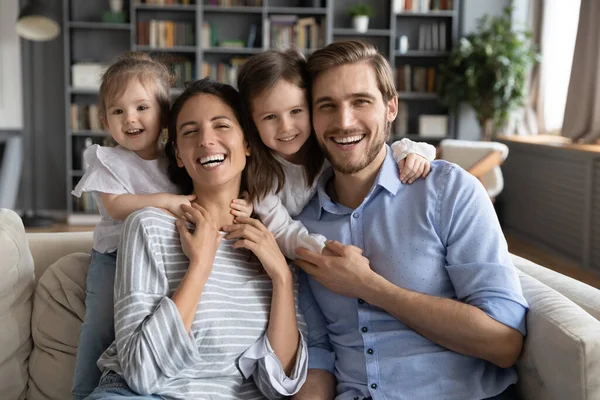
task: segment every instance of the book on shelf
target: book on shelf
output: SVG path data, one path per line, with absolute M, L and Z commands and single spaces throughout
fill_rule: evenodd
M 215 47 L 228 48 L 254 48 L 256 44 L 256 34 L 257 28 L 256 24 L 251 24 L 246 42 L 242 39 L 219 39 L 217 32 L 216 25 L 208 22 L 203 22 L 201 35 L 202 47 L 203 49 L 207 49 Z
M 179 46 L 195 46 L 195 41 L 194 24 L 186 22 L 162 20 L 153 20 L 146 21 L 137 21 L 136 25 L 137 45 L 144 46 L 148 46 L 152 48 L 171 48 Z
M 312 17 L 300 18 L 295 15 L 271 15 L 264 24 L 267 28 L 265 29 L 266 41 L 271 48 L 280 49 L 289 47 L 293 45 L 301 49 L 313 49 L 323 47 L 325 39 L 325 25 L 321 18 Z
M 97 104 L 88 104 L 72 103 L 70 106 L 70 127 L 72 131 L 78 131 L 89 130 L 98 132 L 102 130 L 99 114 L 99 109 Z
M 425 12 L 436 11 L 453 10 L 454 6 L 453 0 L 393 0 L 392 8 L 394 13 L 411 12 Z
M 228 63 L 212 63 L 204 62 L 203 64 L 202 77 L 209 77 L 213 80 L 231 85 L 237 88 L 237 75 L 239 67 L 247 61 L 247 57 L 232 57 Z
M 424 24 L 419 25 L 418 49 L 421 51 L 447 51 L 446 32 L 446 22 L 439 22 L 441 23 Z
M 74 203 L 74 208 L 77 212 L 90 213 L 98 213 L 99 211 L 96 202 L 93 197 L 92 192 L 83 192 L 80 197 L 74 197 L 75 205 Z
M 436 68 L 432 67 L 416 66 L 407 64 L 396 67 L 397 90 L 400 92 L 434 93 L 436 92 L 436 74 L 437 76 Z
M 136 0 L 136 4 L 160 5 L 188 5 L 195 4 L 195 0 Z

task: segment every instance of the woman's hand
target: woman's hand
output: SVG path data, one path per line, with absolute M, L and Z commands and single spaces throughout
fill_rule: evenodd
M 173 214 L 179 217 L 184 217 L 184 212 L 181 207 L 183 205 L 191 206 L 191 202 L 196 199 L 196 195 L 183 195 L 165 194 L 165 209 L 166 209 Z
M 180 236 L 182 249 L 184 253 L 190 261 L 190 268 L 202 268 L 206 273 L 206 279 L 210 273 L 214 259 L 222 238 L 210 214 L 202 207 L 194 203 L 190 206 L 183 204 L 181 206 L 184 218 L 180 218 L 175 222 Z M 187 227 L 185 218 L 195 225 L 195 231 L 191 234 Z
M 224 231 L 229 232 L 225 239 L 241 239 L 234 243 L 233 248 L 244 248 L 253 252 L 259 260 L 272 281 L 279 283 L 291 281 L 292 275 L 286 260 L 279 248 L 275 240 L 274 236 L 261 222 L 256 219 L 245 217 L 237 217 L 237 223 L 223 227 Z

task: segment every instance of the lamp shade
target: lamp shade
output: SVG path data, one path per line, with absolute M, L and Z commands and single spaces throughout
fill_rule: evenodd
M 55 39 L 60 33 L 60 26 L 51 7 L 47 2 L 41 1 L 31 1 L 22 8 L 17 20 L 16 29 L 18 35 L 23 38 L 35 41 L 45 41 Z

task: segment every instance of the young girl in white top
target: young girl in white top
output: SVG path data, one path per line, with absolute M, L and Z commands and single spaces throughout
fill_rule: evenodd
M 113 291 L 118 242 L 121 235 L 123 222 L 129 214 L 148 206 L 166 209 L 175 215 L 182 216 L 181 204 L 189 204 L 196 196 L 179 195 L 177 187 L 168 179 L 166 162 L 160 134 L 166 127 L 170 105 L 170 88 L 174 78 L 167 66 L 143 53 L 128 53 L 118 59 L 103 75 L 99 93 L 100 102 L 99 107 L 102 122 L 118 145 L 114 147 L 92 146 L 84 152 L 86 172 L 72 193 L 78 197 L 84 192 L 91 192 L 101 214 L 101 220 L 94 230 L 94 241 L 91 260 L 86 281 L 86 314 L 80 333 L 73 388 L 74 399 L 83 399 L 94 390 L 100 380 L 100 372 L 96 365 L 98 359 L 114 340 Z
M 251 57 L 240 69 L 237 80 L 251 128 L 247 135 L 259 135 L 265 146 L 255 156 L 259 162 L 248 169 L 248 173 L 260 176 L 263 181 L 262 190 L 251 197 L 260 199 L 254 203 L 254 211 L 274 235 L 281 250 L 289 259 L 296 259 L 296 247 L 302 247 L 320 253 L 324 247 L 325 237 L 315 234 L 310 234 L 301 223 L 290 218 L 299 214 L 315 193 L 319 176 L 329 166 L 312 132 L 309 99 L 307 88 L 306 61 L 303 54 L 294 49 L 284 51 L 267 51 Z M 411 183 L 419 177 L 426 177 L 430 169 L 429 162 L 435 160 L 435 148 L 427 143 L 415 143 L 406 138 L 392 144 L 394 156 L 399 165 L 402 183 Z

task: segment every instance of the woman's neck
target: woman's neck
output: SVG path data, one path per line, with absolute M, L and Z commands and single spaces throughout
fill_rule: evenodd
M 208 211 L 216 225 L 217 229 L 221 230 L 223 226 L 232 224 L 234 216 L 231 213 L 231 202 L 240 196 L 240 185 L 230 185 L 230 187 L 195 188 L 195 193 L 197 196 L 195 203 L 199 205 Z

